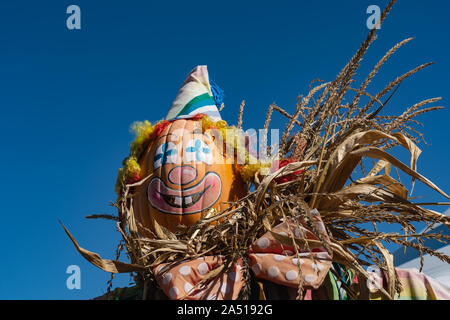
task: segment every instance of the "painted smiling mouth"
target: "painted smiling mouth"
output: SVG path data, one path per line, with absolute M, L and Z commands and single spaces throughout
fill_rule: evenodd
M 160 177 L 154 177 L 150 182 L 147 188 L 147 198 L 153 208 L 166 214 L 179 215 L 188 215 L 201 212 L 211 207 L 219 200 L 222 190 L 222 183 L 219 175 L 215 172 L 209 170 L 197 184 L 189 188 L 175 189 L 168 187 Z
M 194 205 L 200 200 L 204 193 L 208 190 L 210 186 L 205 187 L 202 191 L 185 196 L 179 196 L 169 195 L 158 192 L 166 203 L 171 206 L 177 208 L 188 208 Z

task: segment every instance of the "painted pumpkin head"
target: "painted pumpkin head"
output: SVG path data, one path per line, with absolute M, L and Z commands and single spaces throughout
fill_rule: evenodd
M 234 162 L 224 159 L 223 146 L 216 144 L 210 130 L 202 131 L 202 121 L 194 119 L 178 119 L 168 123 L 158 136 L 148 145 L 139 162 L 141 177 L 151 176 L 144 184 L 138 187 L 133 200 L 135 217 L 144 226 L 152 231 L 154 221 L 161 225 L 173 230 L 179 225 L 192 225 L 197 221 L 209 210 L 213 208 L 218 212 L 230 206 L 226 202 L 237 200 L 245 195 L 245 185 Z
M 132 128 L 137 134 L 136 140 L 132 143 L 129 157 L 125 159 L 117 180 L 116 189 L 119 199 L 123 199 L 123 191 L 126 184 L 142 181 L 139 185 L 133 187 L 132 206 L 140 235 L 149 235 L 140 225 L 155 232 L 155 222 L 174 231 L 179 224 L 192 225 L 212 208 L 219 212 L 229 207 L 230 203 L 246 195 L 247 187 L 242 178 L 253 176 L 256 168 L 254 164 L 248 167 L 236 164 L 235 155 L 240 155 L 240 159 L 246 158 L 244 150 L 227 156 L 226 147 L 231 143 L 235 149 L 235 138 L 231 141 L 225 141 L 225 130 L 239 131 L 234 127 L 230 127 L 221 119 L 217 106 L 221 106 L 223 92 L 214 82 L 210 81 L 206 66 L 198 66 L 189 73 L 169 111 L 167 118 L 153 125 L 148 121 L 136 123 Z
M 245 196 L 247 189 L 245 182 L 250 182 L 262 166 L 249 152 L 236 141 L 244 137 L 236 127 L 230 127 L 221 119 L 217 106 L 221 106 L 223 92 L 214 82 L 210 81 L 206 66 L 197 66 L 187 77 L 170 109 L 166 119 L 152 125 L 149 121 L 135 123 L 132 127 L 136 134 L 136 140 L 132 143 L 129 157 L 125 159 L 117 180 L 116 189 L 120 199 L 124 200 L 123 194 L 124 186 L 141 181 L 132 188 L 132 206 L 140 235 L 150 236 L 146 229 L 154 231 L 156 223 L 173 231 L 180 224 L 189 226 L 198 221 L 204 214 L 212 209 L 218 212 L 230 207 L 229 203 Z M 228 153 L 230 144 L 235 152 Z

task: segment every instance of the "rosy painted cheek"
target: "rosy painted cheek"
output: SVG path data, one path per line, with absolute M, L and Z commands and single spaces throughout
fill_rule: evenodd
M 218 185 L 218 181 L 216 177 L 214 176 L 210 176 L 210 178 L 209 176 L 205 182 L 205 185 L 207 185 L 211 187 L 209 188 L 215 190 L 216 189 Z
M 156 190 L 152 190 L 150 196 L 152 199 L 153 203 L 158 204 L 158 206 L 162 207 L 166 207 L 165 201 L 164 200 L 161 196 Z
M 209 187 L 207 191 L 205 192 L 204 197 L 203 203 L 210 203 L 214 201 L 218 196 L 220 193 L 220 186 L 217 181 L 216 179 L 209 179 L 208 184 Z
M 153 199 L 160 201 L 162 200 L 162 198 L 159 193 L 155 190 L 152 190 L 151 195 Z
M 213 180 L 212 184 L 211 182 L 211 189 L 213 190 L 217 190 L 218 186 L 219 187 L 216 180 Z

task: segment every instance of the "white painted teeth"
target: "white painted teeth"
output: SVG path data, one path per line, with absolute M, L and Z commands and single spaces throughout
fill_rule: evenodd
M 183 205 L 182 204 L 182 197 L 175 196 L 174 203 L 179 206 Z
M 202 194 L 202 192 L 198 192 L 200 193 L 193 194 L 189 196 L 181 196 L 169 195 L 165 196 L 165 199 L 168 204 L 180 208 L 187 208 L 193 205 L 194 205 L 194 203 L 198 201 Z
M 192 202 L 192 197 L 190 196 L 186 197 L 185 198 L 185 204 L 191 204 Z

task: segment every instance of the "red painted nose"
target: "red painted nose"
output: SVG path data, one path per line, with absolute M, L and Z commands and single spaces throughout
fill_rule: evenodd
M 185 185 L 190 183 L 194 181 L 197 177 L 197 170 L 193 167 L 188 165 L 184 165 L 182 166 L 178 166 L 171 169 L 168 175 L 169 182 L 173 184 L 180 185 Z

